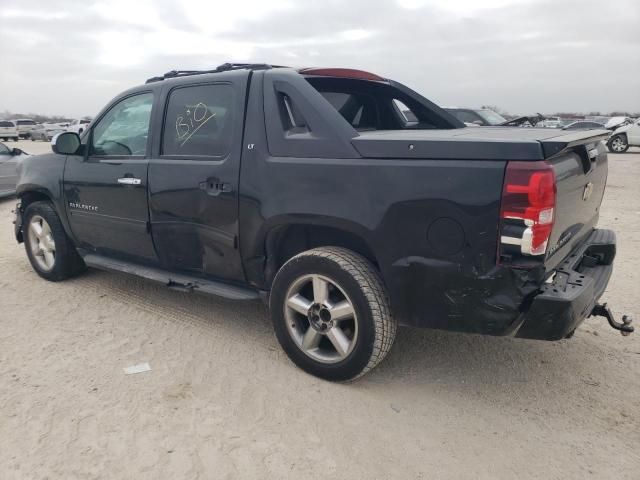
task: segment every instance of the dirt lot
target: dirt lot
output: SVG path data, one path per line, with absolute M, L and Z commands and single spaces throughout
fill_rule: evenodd
M 322 478 L 565 479 L 569 478 L 638 479 L 640 475 L 640 332 L 624 339 L 601 319 L 588 319 L 572 339 L 554 343 L 495 338 L 408 329 L 402 329 L 389 356 L 381 366 L 354 385 L 324 383 L 296 369 L 278 347 L 262 304 L 244 304 L 183 294 L 124 275 L 92 271 L 72 281 L 55 284 L 39 279 L 29 266 L 23 250 L 13 239 L 11 220 L 14 200 L 0 200 L 0 475 L 2 479 L 58 478 L 71 479 Z M 619 247 L 615 273 L 604 298 L 617 313 L 629 313 L 640 319 L 639 293 L 640 249 L 640 150 L 610 157 L 610 176 L 600 224 L 618 231 Z M 149 361 L 152 372 L 124 376 L 123 367 Z M 49 149 L 45 143 L 21 142 L 29 153 Z

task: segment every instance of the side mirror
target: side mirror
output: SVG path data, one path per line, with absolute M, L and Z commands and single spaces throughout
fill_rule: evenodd
M 11 151 L 12 156 L 18 156 L 23 154 L 25 152 L 18 148 L 13 148 Z
M 65 132 L 60 134 L 56 137 L 55 142 L 52 146 L 53 153 L 68 155 L 73 155 L 77 153 L 80 148 L 81 144 L 81 140 L 78 134 L 74 132 Z

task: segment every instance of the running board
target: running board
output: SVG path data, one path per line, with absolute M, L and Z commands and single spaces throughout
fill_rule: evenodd
M 83 259 L 87 266 L 102 270 L 126 273 L 164 284 L 169 288 L 185 292 L 194 292 L 214 295 L 234 300 L 255 300 L 260 298 L 258 291 L 229 284 L 171 272 L 153 267 L 148 267 L 95 254 L 84 254 Z

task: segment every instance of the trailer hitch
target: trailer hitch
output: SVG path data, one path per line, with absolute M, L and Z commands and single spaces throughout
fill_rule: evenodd
M 606 303 L 602 304 L 596 304 L 593 308 L 591 312 L 590 316 L 601 316 L 606 318 L 611 327 L 615 329 L 620 331 L 623 336 L 627 336 L 631 334 L 634 330 L 634 328 L 631 324 L 633 320 L 628 315 L 623 315 L 622 319 L 622 323 L 618 322 L 615 320 L 611 311 L 608 307 Z

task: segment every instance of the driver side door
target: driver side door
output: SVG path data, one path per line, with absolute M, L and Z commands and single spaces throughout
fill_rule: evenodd
M 151 143 L 150 126 L 154 104 L 154 93 L 150 91 L 133 94 L 117 101 L 98 119 L 83 139 L 86 143 L 84 155 L 68 155 L 64 177 L 64 190 L 68 219 L 77 244 L 83 249 L 110 257 L 144 263 L 155 263 L 156 257 L 149 229 L 147 186 L 148 155 Z

